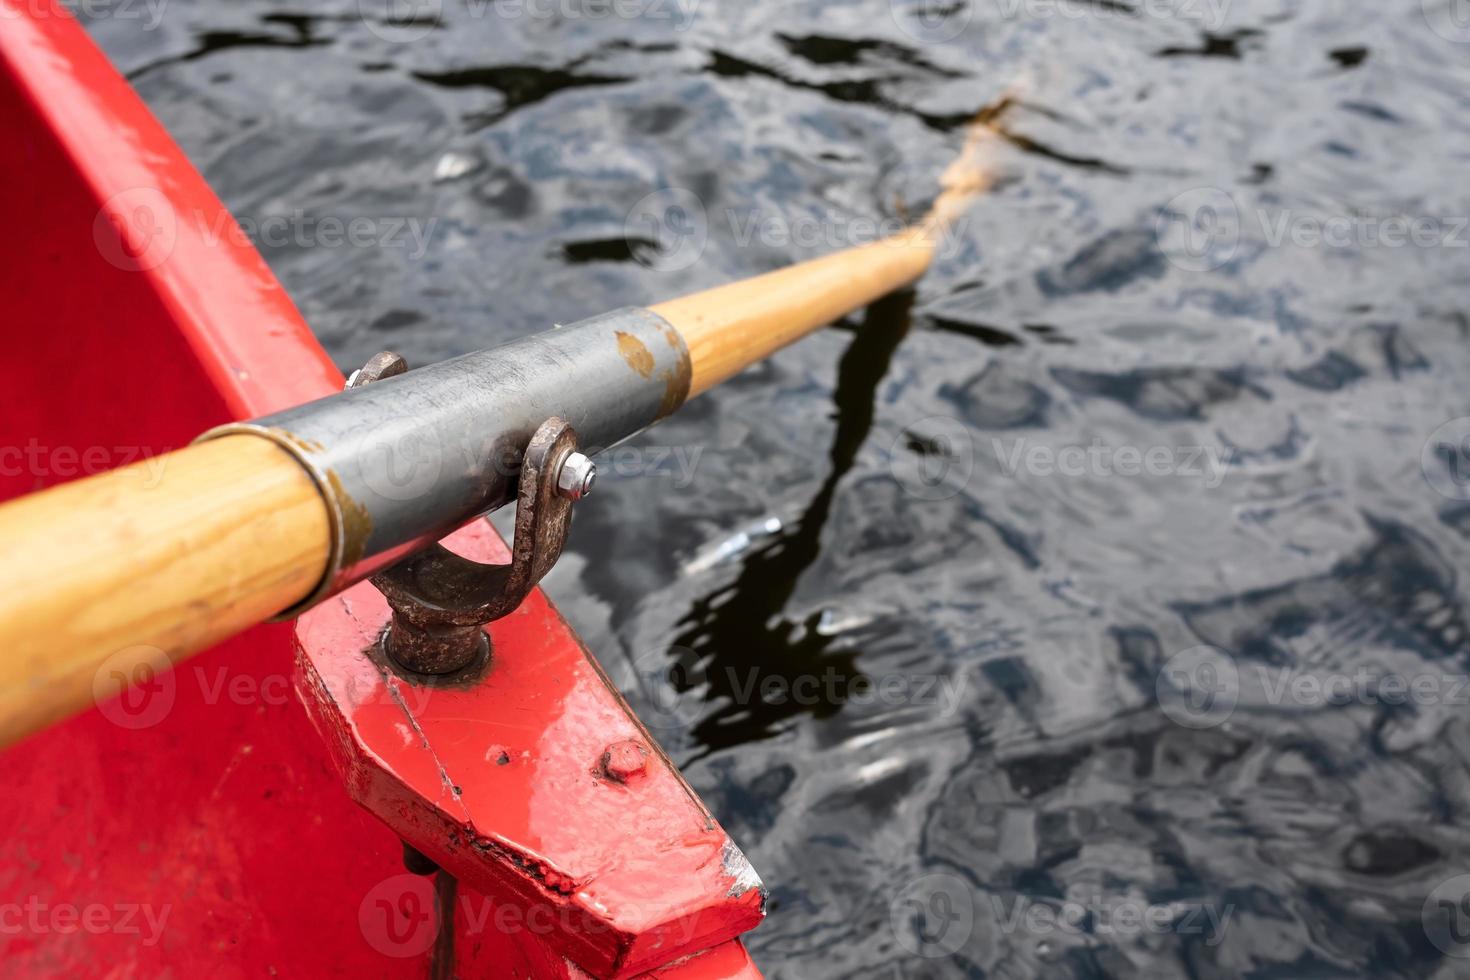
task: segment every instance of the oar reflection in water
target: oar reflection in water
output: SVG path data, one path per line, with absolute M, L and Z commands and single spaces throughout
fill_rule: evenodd
M 768 686 L 789 692 L 800 677 L 832 678 L 841 690 L 853 690 L 866 682 L 856 665 L 857 649 L 832 650 L 836 637 L 819 631 L 820 611 L 796 621 L 785 613 L 801 575 L 820 555 L 821 539 L 838 485 L 851 468 L 873 425 L 877 390 L 897 348 L 909 331 L 913 292 L 907 291 L 886 298 L 869 307 L 839 365 L 834 399 L 838 419 L 829 454 L 830 472 L 806 510 L 771 542 L 746 557 L 736 581 L 696 601 L 672 644 L 692 650 L 706 668 L 698 672 L 707 686 L 705 698 L 721 705 L 699 722 L 691 734 L 706 752 L 776 736 L 786 720 L 806 712 L 818 718 L 833 716 L 841 707 L 841 702 L 787 696 L 767 701 L 760 695 Z
M 839 365 L 836 389 L 837 425 L 829 454 L 831 470 L 807 509 L 772 541 L 745 557 L 737 580 L 696 601 L 671 644 L 692 652 L 699 667 L 690 673 L 675 669 L 675 685 L 682 693 L 704 684 L 704 699 L 719 705 L 696 725 L 691 734 L 706 754 L 731 746 L 777 736 L 787 720 L 804 713 L 823 719 L 841 711 L 843 698 L 793 697 L 794 685 L 817 679 L 816 690 L 856 691 L 868 682 L 856 665 L 859 650 L 832 648 L 837 637 L 819 631 L 820 611 L 796 621 L 785 613 L 802 573 L 816 561 L 837 486 L 850 470 L 874 420 L 876 392 L 897 348 L 909 331 L 914 292 L 906 289 L 870 305 Z M 951 233 L 967 208 L 993 184 L 993 109 L 978 114 L 958 155 L 939 178 L 941 191 L 926 215 L 910 231 L 915 241 L 927 242 L 931 258 L 938 240 Z M 763 694 L 767 690 L 781 692 L 768 700 Z

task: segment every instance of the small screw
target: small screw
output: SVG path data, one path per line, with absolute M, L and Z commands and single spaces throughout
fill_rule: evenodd
M 595 482 L 596 474 L 596 466 L 589 457 L 579 452 L 572 452 L 563 462 L 557 478 L 557 494 L 565 498 L 576 502 L 590 493 Z
M 647 747 L 639 741 L 630 739 L 617 742 L 608 746 L 599 761 L 599 766 L 604 776 L 616 782 L 625 784 L 646 774 L 648 751 Z

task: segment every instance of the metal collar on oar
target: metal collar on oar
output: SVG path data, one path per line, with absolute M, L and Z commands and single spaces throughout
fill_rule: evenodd
M 589 491 L 596 474 L 588 455 L 617 445 L 676 409 L 690 392 L 690 354 L 680 334 L 666 320 L 646 309 L 628 308 L 410 372 L 397 354 L 379 354 L 353 375 L 344 393 L 263 418 L 209 430 L 200 440 L 244 432 L 270 439 L 290 452 L 312 476 L 329 508 L 333 539 L 327 570 L 315 592 L 280 618 L 292 617 L 324 598 L 369 575 L 394 607 L 389 650 L 402 665 L 423 673 L 451 673 L 475 661 L 485 641 L 480 626 L 514 610 L 556 560 L 565 542 L 572 503 Z M 464 560 L 434 543 L 466 522 L 520 497 L 510 565 L 488 566 Z

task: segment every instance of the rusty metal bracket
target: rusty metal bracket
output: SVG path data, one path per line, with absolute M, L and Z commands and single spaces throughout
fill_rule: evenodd
M 530 438 L 522 459 L 510 564 L 486 564 L 467 559 L 436 543 L 372 577 L 371 582 L 387 599 L 393 615 L 384 639 L 386 651 L 398 665 L 414 673 L 436 675 L 455 673 L 489 656 L 489 639 L 481 627 L 514 611 L 559 558 L 569 532 L 572 504 L 589 490 L 595 471 L 577 449 L 577 435 L 569 423 L 555 416 L 542 423 Z M 406 372 L 407 364 L 399 355 L 386 352 L 375 355 L 348 380 L 348 387 L 357 387 Z M 562 472 L 581 468 L 570 483 Z

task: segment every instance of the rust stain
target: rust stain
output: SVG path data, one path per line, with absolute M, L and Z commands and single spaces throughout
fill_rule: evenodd
M 283 441 L 309 454 L 325 452 L 325 447 L 321 443 L 301 437 L 286 429 L 272 426 L 269 431 Z
M 342 568 L 349 568 L 358 562 L 362 557 L 373 528 L 373 522 L 367 507 L 353 499 L 346 491 L 335 471 L 328 470 L 326 475 L 343 519 Z
M 683 404 L 687 397 L 690 388 L 692 371 L 688 358 L 681 358 L 675 368 L 661 372 L 660 379 L 664 382 L 665 388 L 655 420 L 661 419 L 671 414 Z
M 616 331 L 619 353 L 632 369 L 645 379 L 651 377 L 655 364 L 655 359 L 644 343 L 633 335 L 623 331 Z

